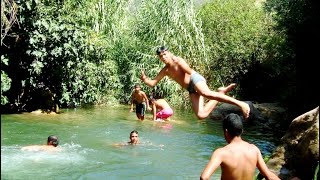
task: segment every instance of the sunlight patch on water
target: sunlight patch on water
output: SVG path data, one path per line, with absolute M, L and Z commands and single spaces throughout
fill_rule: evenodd
M 7 177 L 10 179 L 18 179 L 23 177 L 25 178 L 30 176 L 35 175 L 43 174 L 44 176 L 48 176 L 53 173 L 57 170 L 61 171 L 61 167 L 71 166 L 85 164 L 87 161 L 84 155 L 90 152 L 94 152 L 94 149 L 83 148 L 78 144 L 62 144 L 61 147 L 62 151 L 47 152 L 49 151 L 22 151 L 20 146 L 1 146 L 1 176 L 6 178 L 6 174 L 11 174 Z M 20 173 L 14 173 L 18 171 Z

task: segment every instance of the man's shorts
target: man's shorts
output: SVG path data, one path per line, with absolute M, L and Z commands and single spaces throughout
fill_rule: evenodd
M 198 73 L 196 72 L 195 72 L 191 74 L 190 81 L 189 85 L 188 85 L 187 89 L 189 93 L 189 94 L 196 93 L 195 87 L 195 83 L 196 85 L 197 83 L 202 81 L 206 82 L 205 78 Z
M 143 102 L 139 104 L 136 104 L 136 114 L 141 114 L 139 115 L 144 116 L 146 108 L 146 104 L 147 103 Z
M 167 108 L 165 109 L 164 109 L 156 113 L 156 118 L 165 119 L 166 119 L 173 115 L 173 110 L 171 108 Z

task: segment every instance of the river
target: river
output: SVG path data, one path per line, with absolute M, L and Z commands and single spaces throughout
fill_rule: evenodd
M 213 150 L 226 144 L 223 136 L 221 120 L 198 120 L 192 112 L 181 110 L 176 110 L 170 122 L 157 122 L 151 121 L 152 114 L 148 112 L 144 121 L 137 120 L 134 112 L 129 112 L 129 106 L 100 106 L 91 108 L 69 109 L 61 109 L 62 113 L 53 115 L 25 113 L 21 114 L 1 114 L 1 179 L 15 180 L 24 179 L 40 180 L 47 179 L 76 180 L 129 179 L 151 179 L 155 180 L 172 179 L 190 180 L 198 179 L 202 171 L 209 159 Z M 245 124 L 243 138 L 259 147 L 263 155 L 270 155 L 275 146 L 272 133 L 260 132 L 253 126 L 247 127 Z M 49 135 L 56 135 L 60 138 L 59 147 L 63 150 L 58 152 L 43 152 L 21 151 L 22 146 L 45 144 Z M 129 142 L 129 135 L 132 130 L 138 130 L 141 144 L 137 146 L 126 146 L 116 147 L 112 144 L 121 143 Z M 210 179 L 220 179 L 221 172 L 219 168 Z

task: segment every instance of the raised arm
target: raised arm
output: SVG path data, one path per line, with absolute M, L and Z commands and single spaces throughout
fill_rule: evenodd
M 260 151 L 259 148 L 256 147 L 256 150 L 258 158 L 257 167 L 262 175 L 268 180 L 280 180 L 280 178 L 269 170 L 263 159 Z
M 143 70 L 141 73 L 141 75 L 140 79 L 149 86 L 152 87 L 154 87 L 165 75 L 166 77 L 166 69 L 168 68 L 164 67 L 153 80 L 149 79 L 145 74 Z
M 152 104 L 152 110 L 153 118 L 154 122 L 156 119 L 156 109 L 157 111 L 155 103 Z
M 132 92 L 131 99 L 130 112 L 134 111 L 133 110 L 134 98 L 134 97 L 133 93 Z
M 200 177 L 200 180 L 208 180 L 210 177 L 220 165 L 222 161 L 222 157 L 221 159 L 222 154 L 220 153 L 222 153 L 222 149 L 220 148 L 216 150 L 215 150 L 210 159 L 208 163 L 202 173 Z
M 143 92 L 143 96 L 145 100 L 147 106 L 147 110 L 151 110 L 150 106 L 149 105 L 149 101 L 147 95 L 146 97 L 146 93 Z

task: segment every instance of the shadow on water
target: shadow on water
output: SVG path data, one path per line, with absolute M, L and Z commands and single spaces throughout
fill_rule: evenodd
M 135 113 L 129 112 L 128 106 L 119 106 L 117 107 L 103 107 L 62 110 L 64 112 L 58 115 L 36 114 L 19 114 L 1 115 L 1 179 L 74 179 L 198 179 L 213 150 L 224 145 L 221 121 L 214 121 L 208 120 L 200 121 L 190 112 L 176 111 L 170 122 L 157 122 L 151 121 L 152 115 L 148 112 L 144 121 L 137 120 Z M 268 154 L 275 148 L 272 139 L 267 134 L 256 131 L 250 127 L 245 133 L 243 138 L 257 145 L 261 150 L 263 154 Z M 50 135 L 57 135 L 60 139 L 61 152 L 38 152 L 22 151 L 21 147 L 29 145 L 46 144 L 46 138 Z M 129 133 L 133 130 L 138 130 L 141 144 L 137 146 L 130 146 L 114 147 L 114 143 L 127 143 L 129 139 Z M 211 179 L 219 179 L 221 173 L 218 169 Z

